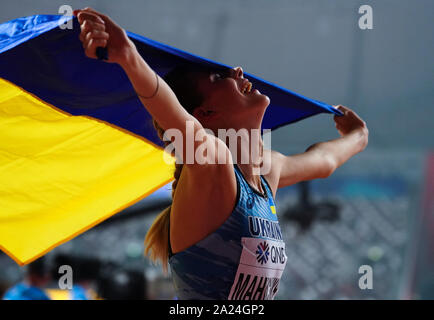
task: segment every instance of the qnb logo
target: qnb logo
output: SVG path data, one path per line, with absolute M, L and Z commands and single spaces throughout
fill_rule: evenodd
M 265 241 L 258 244 L 256 254 L 257 256 L 257 261 L 261 263 L 262 264 L 267 263 L 269 256 L 270 252 L 268 243 Z
M 272 263 L 275 263 L 284 264 L 286 261 L 286 256 L 284 251 L 284 247 L 276 246 L 271 246 L 270 254 L 271 252 L 270 259 Z

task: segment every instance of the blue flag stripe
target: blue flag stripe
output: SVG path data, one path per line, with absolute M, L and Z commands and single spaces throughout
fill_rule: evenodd
M 34 94 L 43 100 L 73 115 L 85 115 L 105 121 L 141 136 L 158 145 L 163 146 L 152 125 L 152 119 L 137 97 L 132 86 L 123 70 L 116 64 L 111 64 L 86 57 L 79 39 L 80 28 L 77 19 L 73 17 L 73 30 L 58 28 L 58 24 L 69 19 L 59 15 L 37 15 L 15 19 L 0 25 L 0 76 Z M 244 74 L 252 82 L 253 86 L 269 97 L 271 101 L 263 120 L 263 128 L 274 129 L 320 113 L 332 113 L 341 115 L 342 113 L 329 105 L 303 96 L 247 73 Z M 133 40 L 138 50 L 147 62 L 159 75 L 163 76 L 178 64 L 184 63 L 220 67 L 231 67 L 161 43 L 133 33 L 128 32 L 129 37 Z

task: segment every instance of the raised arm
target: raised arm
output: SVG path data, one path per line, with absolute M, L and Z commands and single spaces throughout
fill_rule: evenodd
M 288 156 L 282 154 L 277 152 L 273 152 L 273 166 L 277 171 L 278 181 L 278 188 L 288 186 L 303 181 L 329 177 L 334 171 L 353 156 L 358 153 L 364 150 L 368 143 L 368 137 L 369 133 L 365 122 L 353 111 L 348 108 L 341 106 L 337 107 L 345 114 L 342 116 L 334 116 L 336 127 L 341 137 L 333 140 L 317 143 L 308 147 L 304 153 Z
M 81 27 L 80 40 L 82 41 L 86 56 L 90 58 L 96 58 L 96 51 L 97 47 L 105 47 L 108 51 L 108 63 L 118 63 L 126 73 L 144 106 L 151 115 L 159 124 L 164 129 L 176 129 L 180 130 L 184 138 L 186 137 L 186 121 L 193 121 L 193 134 L 203 129 L 199 121 L 185 110 L 167 83 L 156 74 L 139 54 L 134 44 L 128 37 L 125 31 L 109 17 L 90 8 L 80 10 L 75 10 L 73 14 L 77 16 Z M 194 142 L 194 149 L 198 146 Z M 183 144 L 185 150 L 186 143 Z

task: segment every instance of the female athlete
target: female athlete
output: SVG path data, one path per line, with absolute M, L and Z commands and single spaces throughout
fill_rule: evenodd
M 278 291 L 279 281 L 286 263 L 285 245 L 277 216 L 274 201 L 277 189 L 295 184 L 302 181 L 328 177 L 340 166 L 368 145 L 368 130 L 366 124 L 354 111 L 342 106 L 337 107 L 345 115 L 333 117 L 340 137 L 334 140 L 316 143 L 307 148 L 304 153 L 289 156 L 263 148 L 262 136 L 253 134 L 254 130 L 259 130 L 270 99 L 256 90 L 244 75 L 241 67 L 230 69 L 189 68 L 182 66 L 172 71 L 162 79 L 148 66 L 122 28 L 105 15 L 90 8 L 74 11 L 81 26 L 80 38 L 86 55 L 90 58 L 96 58 L 95 52 L 98 47 L 108 48 L 108 63 L 118 63 L 127 74 L 139 98 L 154 120 L 154 124 L 161 139 L 167 129 L 177 129 L 182 135 L 182 144 L 178 141 L 175 148 L 177 158 L 188 159 L 189 154 L 196 155 L 206 149 L 206 162 L 195 160 L 176 164 L 172 189 L 172 204 L 156 218 L 145 239 L 146 251 L 154 261 L 160 261 L 165 269 L 170 266 L 176 292 L 179 299 L 237 299 L 250 300 L 273 299 Z M 241 157 L 247 153 L 243 145 L 236 145 L 235 151 L 229 147 L 228 140 L 217 138 L 219 129 L 233 130 L 250 145 L 258 148 L 260 155 L 241 162 Z M 189 131 L 204 138 L 192 142 L 187 140 Z M 186 146 L 191 142 L 192 148 Z

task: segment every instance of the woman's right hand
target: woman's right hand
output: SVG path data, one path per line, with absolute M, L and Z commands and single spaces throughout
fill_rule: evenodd
M 117 63 L 121 65 L 124 64 L 135 50 L 135 45 L 128 37 L 124 29 L 119 26 L 109 17 L 90 8 L 87 8 L 79 10 L 74 10 L 74 14 L 78 19 L 81 29 L 80 38 L 87 57 L 96 59 L 96 49 L 99 47 L 105 47 L 108 51 L 108 58 L 107 62 Z

